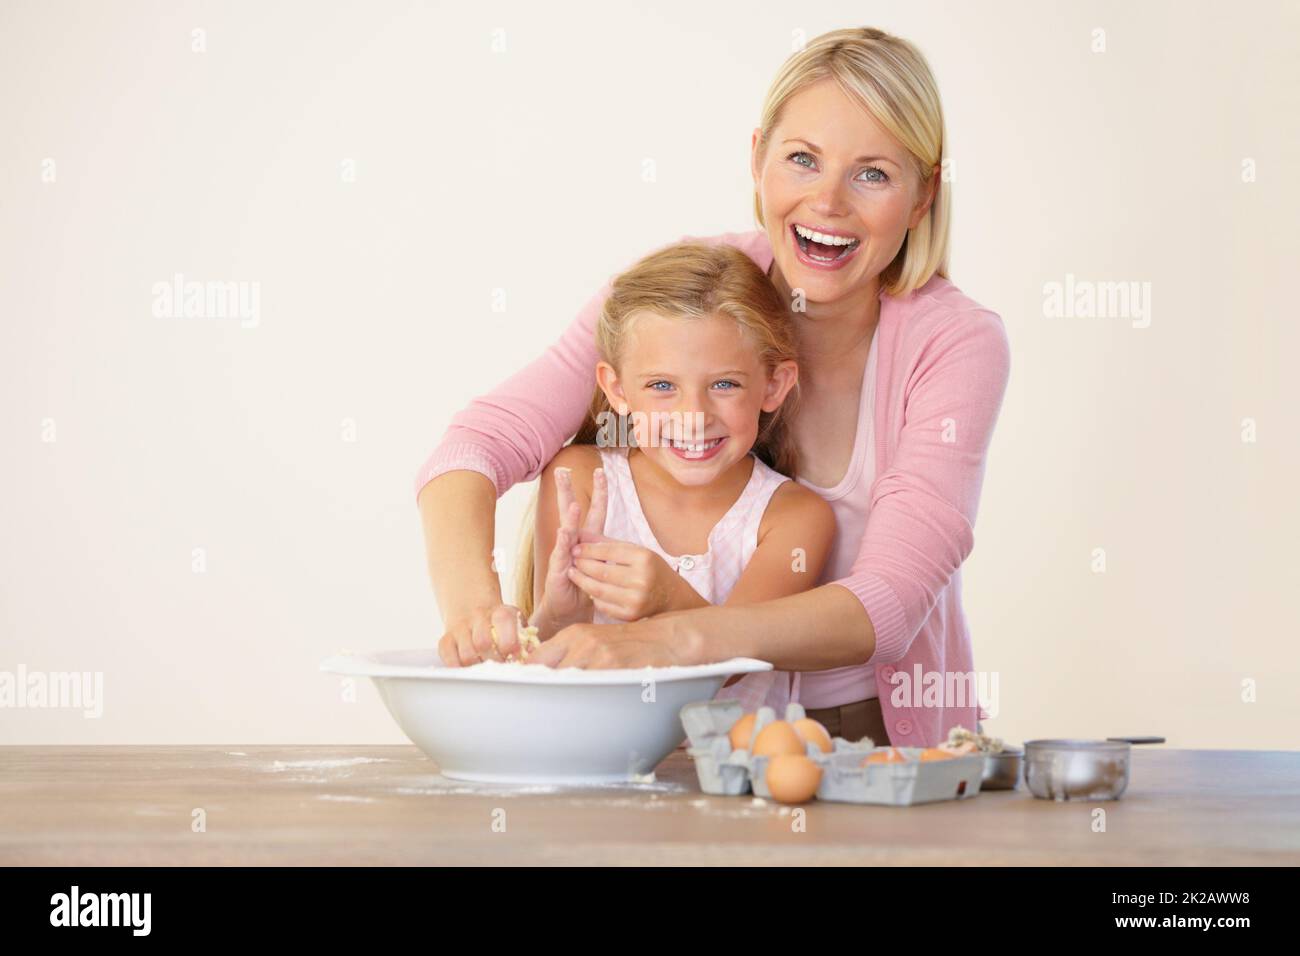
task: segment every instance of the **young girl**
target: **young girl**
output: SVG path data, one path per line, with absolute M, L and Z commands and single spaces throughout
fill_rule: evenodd
M 597 385 L 588 422 L 542 471 L 533 535 L 525 542 L 517 603 L 544 641 L 570 623 L 630 621 L 676 609 L 764 601 L 812 588 L 828 557 L 836 529 L 832 509 L 820 496 L 794 481 L 798 458 L 786 423 L 798 388 L 793 326 L 788 307 L 762 271 L 747 255 L 731 246 L 681 242 L 651 254 L 614 280 L 597 326 Z M 785 671 L 733 677 L 724 691 L 754 709 L 777 682 L 791 679 Z

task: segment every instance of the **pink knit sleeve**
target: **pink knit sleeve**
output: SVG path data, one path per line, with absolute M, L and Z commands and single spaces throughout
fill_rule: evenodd
M 612 285 L 608 281 L 584 306 L 565 332 L 544 354 L 454 415 L 441 441 L 416 474 L 415 491 L 417 496 L 425 484 L 447 471 L 468 470 L 482 473 L 494 483 L 498 497 L 516 483 L 533 479 L 578 429 L 588 410 L 595 385 L 596 348 L 595 324 Z
M 901 432 L 889 468 L 877 476 L 860 552 L 848 576 L 834 582 L 852 591 L 862 603 L 876 632 L 875 652 L 867 663 L 881 665 L 902 659 L 947 583 L 973 549 L 973 528 L 985 469 L 986 455 L 1008 382 L 1011 352 L 1001 317 L 988 310 L 966 312 L 943 326 L 926 346 L 908 388 Z

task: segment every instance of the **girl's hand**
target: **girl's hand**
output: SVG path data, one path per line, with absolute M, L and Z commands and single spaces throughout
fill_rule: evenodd
M 707 602 L 653 550 L 627 542 L 606 540 L 580 543 L 573 548 L 574 566 L 567 572 L 573 583 L 589 596 L 598 611 L 619 621 L 635 621 L 669 611 L 709 606 Z
M 507 656 L 519 652 L 517 626 L 522 613 L 514 606 L 499 604 L 494 606 L 479 606 L 462 615 L 447 622 L 446 631 L 438 643 L 438 655 L 446 667 L 468 666 L 489 660 L 503 661 Z M 496 642 L 492 636 L 493 624 L 496 631 Z
M 568 468 L 557 468 L 555 474 L 559 523 L 555 543 L 548 561 L 541 600 L 530 621 L 539 628 L 539 635 L 544 641 L 561 628 L 575 622 L 592 619 L 593 601 L 569 576 L 573 566 L 572 550 L 580 540 L 602 541 L 607 501 L 607 494 L 603 471 L 598 468 L 593 474 L 592 498 L 585 521 L 579 524 L 581 510 L 573 492 L 571 472 Z

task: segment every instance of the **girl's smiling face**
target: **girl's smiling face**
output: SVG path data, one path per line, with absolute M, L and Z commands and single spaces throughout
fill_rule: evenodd
M 626 338 L 618 369 L 603 361 L 597 366 L 597 380 L 614 410 L 631 415 L 637 444 L 643 454 L 682 486 L 704 486 L 717 479 L 748 454 L 757 440 L 760 412 L 777 410 L 797 379 L 797 364 L 785 360 L 769 371 L 761 361 L 758 349 L 734 319 L 719 315 L 696 318 L 669 317 L 645 311 L 636 315 Z
M 875 280 L 900 251 L 908 229 L 918 225 L 930 207 L 938 181 L 937 165 L 926 182 L 920 182 L 908 150 L 832 80 L 821 81 L 790 97 L 760 156 L 758 129 L 753 136 L 751 166 L 776 267 L 788 287 L 802 289 L 810 302 L 831 303 L 874 286 Z

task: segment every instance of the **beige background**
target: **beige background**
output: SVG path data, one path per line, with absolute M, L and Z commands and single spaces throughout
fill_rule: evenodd
M 1164 734 L 1174 746 L 1293 748 L 1300 717 L 1295 588 L 1300 540 L 1296 273 L 1300 20 L 1295 3 L 995 3 L 647 4 L 644 10 L 526 4 L 4 2 L 0 22 L 0 669 L 103 671 L 103 718 L 62 710 L 0 710 L 0 743 L 397 742 L 403 739 L 368 685 L 351 704 L 316 664 L 334 651 L 427 645 L 442 632 L 426 578 L 411 479 L 456 408 L 552 342 L 601 280 L 642 253 L 677 236 L 751 228 L 747 149 L 765 89 L 796 37 L 847 25 L 877 25 L 917 41 L 939 75 L 955 166 L 954 281 L 1005 319 L 1014 353 L 1012 377 L 992 451 L 964 592 L 979 669 L 998 672 L 998 717 L 986 726 L 1012 740 L 1051 735 Z M 260 283 L 260 322 L 155 318 L 150 289 L 174 276 Z M 1152 321 L 1043 317 L 1043 283 L 1077 279 L 1152 283 Z M 503 499 L 501 545 L 511 550 L 529 487 Z M 506 312 L 492 311 L 492 290 L 506 289 Z M 1256 680 L 1256 702 L 1242 702 L 1242 681 Z M 206 573 L 193 573 L 193 549 L 205 549 Z M 1243 419 L 1254 419 L 1258 440 L 1242 442 Z M 1106 52 L 1091 52 L 1095 28 L 1105 29 Z

